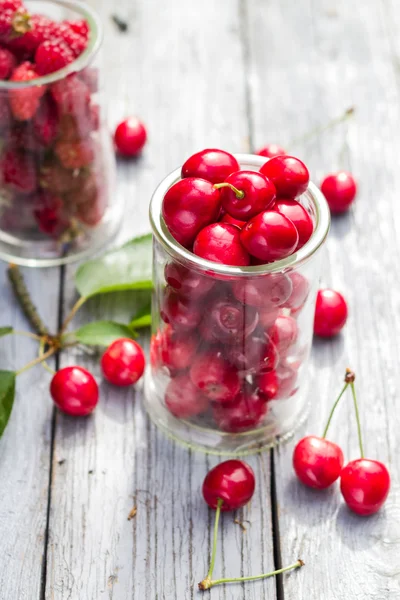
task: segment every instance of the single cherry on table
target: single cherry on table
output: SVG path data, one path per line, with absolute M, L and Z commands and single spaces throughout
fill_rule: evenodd
M 339 214 L 348 210 L 352 204 L 357 194 L 357 185 L 355 180 L 351 173 L 344 171 L 340 171 L 338 172 L 329 174 L 322 180 L 320 188 L 328 203 L 330 209 L 333 214 Z
M 71 366 L 60 369 L 53 377 L 50 384 L 50 392 L 53 400 L 57 407 L 63 412 L 72 416 L 87 416 L 94 410 L 98 402 L 99 395 L 99 391 L 97 383 L 92 374 L 84 368 L 77 366 Z
M 135 341 L 129 338 L 121 338 L 114 341 L 107 349 L 104 353 L 101 359 L 101 367 L 103 374 L 107 381 L 114 385 L 123 387 L 133 385 L 142 377 L 145 366 L 145 358 L 144 353 L 140 345 Z
M 136 117 L 129 117 L 118 125 L 115 131 L 114 138 L 116 148 L 121 155 L 127 157 L 133 157 L 138 155 L 142 150 L 147 140 L 147 132 L 143 123 Z
M 322 289 L 318 291 L 316 303 L 314 323 L 314 331 L 315 335 L 328 338 L 333 337 L 341 331 L 346 323 L 348 315 L 348 311 L 347 304 L 343 296 L 337 291 L 330 289 Z

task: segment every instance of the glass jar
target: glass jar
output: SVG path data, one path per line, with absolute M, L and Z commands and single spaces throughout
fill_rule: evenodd
M 193 447 L 217 454 L 248 454 L 270 447 L 288 438 L 305 419 L 311 402 L 308 392 L 307 363 L 312 341 L 315 300 L 320 275 L 322 247 L 328 233 L 330 222 L 329 208 L 321 192 L 312 182 L 299 200 L 313 218 L 314 232 L 307 244 L 290 257 L 266 265 L 246 267 L 231 267 L 204 260 L 179 245 L 170 234 L 161 216 L 162 201 L 166 191 L 181 177 L 179 168 L 165 178 L 156 190 L 151 201 L 150 216 L 154 237 L 151 361 L 146 374 L 146 408 L 153 421 L 171 437 Z M 256 170 L 266 162 L 265 158 L 253 155 L 235 155 L 242 168 Z
M 27 266 L 50 266 L 72 262 L 100 249 L 116 234 L 122 218 L 123 206 L 121 198 L 113 194 L 115 187 L 115 159 L 111 137 L 105 124 L 104 102 L 101 93 L 98 53 L 102 39 L 102 28 L 97 14 L 82 3 L 59 0 L 26 0 L 26 7 L 30 14 L 42 14 L 56 21 L 67 19 L 86 19 L 90 33 L 87 48 L 75 61 L 57 72 L 26 82 L 0 81 L 0 258 Z

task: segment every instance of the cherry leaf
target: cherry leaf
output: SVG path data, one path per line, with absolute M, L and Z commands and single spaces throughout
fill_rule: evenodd
M 133 329 L 126 325 L 117 322 L 109 321 L 95 321 L 84 325 L 74 332 L 68 334 L 68 338 L 73 335 L 77 341 L 86 345 L 104 346 L 108 346 L 114 341 L 121 338 L 132 338 L 136 336 Z
M 134 330 L 151 326 L 151 304 L 145 306 L 140 310 L 139 310 L 130 323 L 130 327 L 134 329 Z
M 0 337 L 2 337 L 11 334 L 13 331 L 13 327 L 9 326 L 3 326 L 5 327 L 0 327 Z
M 15 386 L 16 376 L 15 372 L 3 370 L 0 370 L 0 437 L 1 437 L 6 427 L 11 414 L 15 395 Z

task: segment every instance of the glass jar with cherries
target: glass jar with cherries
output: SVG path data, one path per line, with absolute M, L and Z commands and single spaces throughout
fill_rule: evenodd
M 112 196 L 115 174 L 115 161 L 111 138 L 105 125 L 98 52 L 102 36 L 101 25 L 95 12 L 80 2 L 58 0 L 1 0 L 0 5 L 0 258 L 29 266 L 54 265 L 72 261 L 100 248 L 116 233 L 121 220 L 123 206 Z
M 190 157 L 182 167 L 165 178 L 154 193 L 149 211 L 154 237 L 154 289 L 152 311 L 151 365 L 146 376 L 146 407 L 151 419 L 170 436 L 193 447 L 220 454 L 246 454 L 270 447 L 287 438 L 306 417 L 310 399 L 308 395 L 307 362 L 312 340 L 314 308 L 321 265 L 321 249 L 328 233 L 330 221 L 329 210 L 322 194 L 309 180 L 307 167 L 298 158 L 282 155 L 269 160 L 255 155 L 233 155 L 220 150 L 205 150 Z

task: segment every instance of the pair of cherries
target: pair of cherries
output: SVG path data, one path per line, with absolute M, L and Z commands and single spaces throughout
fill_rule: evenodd
M 390 476 L 386 467 L 382 462 L 364 457 L 364 452 L 357 401 L 354 383 L 355 377 L 354 373 L 347 369 L 345 377 L 345 385 L 334 404 L 322 437 L 308 436 L 300 440 L 294 449 L 293 458 L 293 466 L 296 474 L 302 483 L 309 487 L 320 490 L 328 488 L 340 477 L 340 488 L 343 498 L 350 509 L 358 515 L 367 516 L 376 513 L 384 503 L 388 495 L 390 487 Z M 354 403 L 361 458 L 351 461 L 343 468 L 344 456 L 340 447 L 335 443 L 325 438 L 334 412 L 342 396 L 350 385 Z
M 53 377 L 50 386 L 50 392 L 54 402 L 61 411 L 72 416 L 87 416 L 95 409 L 99 398 L 99 389 L 96 380 L 89 371 L 79 366 L 70 366 L 59 370 Z M 103 375 L 109 383 L 121 387 L 133 385 L 142 377 L 145 366 L 145 358 L 143 350 L 137 342 L 128 338 L 120 338 L 112 343 L 104 353 L 101 359 L 101 367 Z
M 337 172 L 331 173 L 324 177 L 321 183 L 320 188 L 326 199 L 330 208 L 331 214 L 340 214 L 346 212 L 350 207 L 354 201 L 357 193 L 357 184 L 352 174 L 342 170 Z M 257 152 L 258 155 L 270 158 L 278 156 L 285 155 L 286 151 L 281 147 L 276 144 L 268 144 Z
M 242 170 L 234 156 L 224 151 L 216 149 L 207 149 L 193 155 L 184 163 L 181 173 L 182 178 L 167 191 L 163 200 L 162 213 L 166 225 L 176 241 L 202 258 L 229 266 L 244 266 L 264 264 L 285 258 L 300 249 L 312 235 L 313 223 L 309 214 L 296 198 L 306 191 L 309 181 L 309 173 L 303 162 L 292 156 L 278 156 L 270 160 L 257 171 Z

